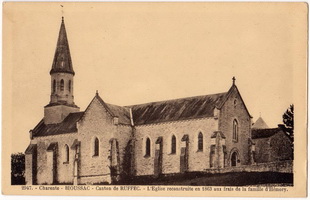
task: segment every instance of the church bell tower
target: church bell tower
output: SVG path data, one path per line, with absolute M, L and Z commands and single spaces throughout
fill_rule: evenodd
M 74 101 L 73 90 L 73 80 L 75 73 L 73 70 L 71 58 L 67 36 L 64 22 L 64 18 L 62 16 L 62 20 L 59 33 L 58 40 L 54 57 L 52 68 L 50 71 L 51 79 L 51 88 L 50 103 L 44 107 L 44 124 L 54 124 L 62 122 L 65 117 L 70 113 L 79 111 L 79 107 L 75 105 Z

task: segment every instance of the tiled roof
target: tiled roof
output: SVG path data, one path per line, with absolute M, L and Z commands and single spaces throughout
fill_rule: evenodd
M 55 53 L 51 71 L 50 70 L 50 74 L 55 73 L 61 72 L 74 74 L 70 52 L 69 47 L 66 31 L 64 21 L 63 19 L 60 28 L 58 40 Z
M 72 149 L 76 148 L 75 147 L 80 145 L 80 140 L 79 142 L 76 138 L 71 146 Z
M 265 122 L 260 116 L 254 124 L 253 123 L 252 129 L 268 129 L 269 128 L 267 124 Z
M 47 150 L 48 151 L 55 151 L 58 147 L 58 143 L 56 142 L 51 143 L 48 147 Z
M 37 147 L 37 144 L 29 144 L 29 145 L 25 151 L 25 154 L 31 154 L 35 152 Z
M 83 114 L 85 112 L 78 112 L 74 113 L 70 113 L 63 121 L 63 122 L 56 124 L 50 124 L 46 125 L 44 122 L 44 119 L 42 119 L 39 123 L 33 130 L 33 135 L 34 137 L 39 136 L 44 136 L 55 135 L 60 134 L 77 132 L 77 128 L 76 126 L 77 122 Z
M 252 139 L 255 139 L 266 138 L 270 137 L 274 135 L 280 131 L 282 131 L 281 129 L 277 128 L 270 128 L 268 129 L 252 129 Z
M 111 104 L 105 103 L 99 95 L 96 95 L 96 97 L 99 101 L 107 110 L 112 116 L 113 117 L 118 117 L 119 119 L 119 123 L 122 124 L 130 125 L 130 115 L 129 108 L 115 105 Z
M 118 124 L 131 125 L 130 108 L 132 111 L 132 118 L 134 125 L 139 125 L 159 123 L 201 118 L 206 117 L 214 117 L 214 108 L 219 108 L 220 109 L 232 91 L 233 86 L 228 92 L 208 95 L 184 98 L 136 105 L 128 106 L 119 106 L 107 103 L 104 102 L 98 94 L 93 98 L 98 100 L 112 117 L 118 117 Z M 42 136 L 55 135 L 59 134 L 77 132 L 76 122 L 84 115 L 84 112 L 79 112 L 75 113 L 70 113 L 64 120 L 64 121 L 58 124 L 53 124 L 45 125 L 43 118 L 33 130 L 33 137 Z M 87 112 L 87 108 L 85 112 Z
M 133 115 L 133 120 L 135 125 L 148 124 L 165 122 L 181 120 L 190 119 L 200 118 L 205 117 L 213 117 L 214 113 L 214 109 L 217 105 L 221 103 L 227 93 L 220 93 L 216 94 L 200 96 L 178 99 L 158 102 L 148 103 L 139 105 L 135 105 L 131 106 Z
M 219 133 L 220 137 L 225 139 L 226 138 L 224 134 L 220 131 L 218 131 L 214 132 L 211 136 L 211 138 L 216 138 Z

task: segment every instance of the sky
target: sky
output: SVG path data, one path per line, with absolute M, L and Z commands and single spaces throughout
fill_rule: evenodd
M 288 4 L 271 3 L 265 4 L 246 3 L 242 4 L 206 3 L 164 3 L 160 4 L 150 3 L 49 3 L 20 3 L 12 5 L 4 4 L 3 18 L 4 22 L 4 81 L 8 79 L 8 87 L 4 89 L 8 107 L 11 126 L 11 130 L 6 130 L 12 139 L 12 152 L 23 152 L 29 143 L 29 131 L 43 118 L 44 106 L 49 103 L 51 83 L 49 74 L 52 64 L 62 16 L 64 17 L 75 75 L 74 82 L 74 93 L 75 103 L 84 111 L 97 91 L 105 102 L 120 105 L 130 105 L 179 98 L 225 92 L 232 86 L 232 77 L 236 76 L 236 84 L 247 107 L 255 122 L 260 114 L 270 128 L 282 123 L 282 115 L 290 104 L 294 103 L 294 70 L 302 67 L 295 60 L 301 55 L 297 50 L 302 27 L 298 21 L 300 17 L 296 9 L 287 10 Z

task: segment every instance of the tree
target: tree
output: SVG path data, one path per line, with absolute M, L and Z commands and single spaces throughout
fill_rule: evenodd
M 284 130 L 289 137 L 290 137 L 293 142 L 294 140 L 294 106 L 292 103 L 288 109 L 287 109 L 283 115 Z
M 25 179 L 24 175 L 25 171 L 25 155 L 22 153 L 13 153 L 15 154 L 11 154 L 11 184 L 14 185 L 24 185 L 25 183 Z

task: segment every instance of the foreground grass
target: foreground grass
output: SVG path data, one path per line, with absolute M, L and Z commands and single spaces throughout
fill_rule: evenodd
M 204 186 L 237 186 L 254 185 L 271 184 L 293 186 L 293 174 L 289 173 L 265 172 L 236 172 L 232 173 L 214 174 L 200 173 L 190 172 L 192 173 L 170 175 L 168 176 L 153 177 L 149 176 L 141 177 L 136 177 L 130 181 L 128 180 L 122 184 L 139 185 L 181 185 Z

